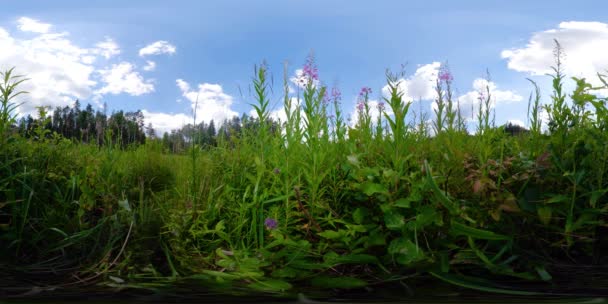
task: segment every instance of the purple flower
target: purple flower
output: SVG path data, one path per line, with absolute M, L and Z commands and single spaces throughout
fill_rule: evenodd
M 264 222 L 265 227 L 270 230 L 276 229 L 278 225 L 278 223 L 275 219 L 271 218 L 266 218 Z
M 449 82 L 453 81 L 453 76 L 447 67 L 442 67 L 442 68 L 440 71 L 438 76 L 439 80 L 445 82 Z
M 331 91 L 331 97 L 333 100 L 337 102 L 341 100 L 341 92 L 338 88 L 334 87 L 333 87 Z
M 360 92 L 359 95 L 361 97 L 365 97 L 370 94 L 372 93 L 372 89 L 368 87 L 362 87 Z
M 358 102 L 357 104 L 357 108 L 359 111 L 363 111 L 365 107 L 365 106 L 364 102 Z
M 385 107 L 385 106 L 384 102 L 379 102 L 377 105 L 377 107 L 380 112 L 384 111 Z
M 325 93 L 323 97 L 323 98 L 322 102 L 324 106 L 326 106 L 330 103 L 331 99 L 330 95 L 326 93 Z
M 318 80 L 319 78 L 318 74 L 318 70 L 314 62 L 314 58 L 311 54 L 310 56 L 308 56 L 307 60 L 303 68 L 302 76 L 311 80 Z
M 280 169 L 278 168 L 274 168 L 273 173 L 277 175 L 280 174 Z

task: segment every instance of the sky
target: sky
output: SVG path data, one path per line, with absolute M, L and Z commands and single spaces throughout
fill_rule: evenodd
M 30 93 L 20 97 L 19 115 L 34 114 L 37 106 L 70 106 L 77 99 L 109 112 L 143 110 L 146 123 L 151 123 L 159 135 L 192 122 L 193 110 L 196 104 L 197 122 L 214 120 L 216 124 L 235 115 L 251 114 L 251 83 L 255 66 L 266 62 L 272 77 L 272 95 L 270 99 L 274 117 L 282 117 L 284 67 L 290 80 L 297 78 L 308 56 L 312 53 L 319 70 L 320 84 L 340 89 L 342 98 L 341 105 L 347 115 L 355 114 L 358 95 L 362 87 L 371 87 L 370 99 L 377 104 L 386 92 L 385 70 L 405 72 L 399 84 L 405 99 L 413 102 L 411 109 L 432 118 L 435 82 L 440 69 L 448 67 L 454 78 L 453 86 L 464 115 L 470 118 L 472 108 L 478 106 L 479 91 L 489 85 L 497 123 L 513 122 L 527 126 L 527 106 L 532 87 L 527 77 L 541 85 L 543 102 L 549 102 L 550 79 L 547 75 L 553 63 L 554 38 L 560 42 L 565 52 L 564 67 L 567 76 L 584 77 L 598 85 L 596 73 L 608 71 L 608 1 L 440 1 L 379 1 L 284 0 L 250 1 L 246 0 L 200 1 L 113 0 L 99 1 L 56 0 L 50 1 L 19 0 L 5 2 L 0 13 L 0 70 L 15 67 L 16 72 L 30 79 L 21 86 Z M 290 81 L 292 97 L 298 94 L 298 83 Z

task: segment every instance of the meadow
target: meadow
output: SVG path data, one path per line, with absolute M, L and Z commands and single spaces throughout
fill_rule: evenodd
M 608 280 L 608 107 L 596 90 L 608 89 L 607 77 L 599 74 L 603 87 L 592 87 L 585 79 L 567 78 L 557 55 L 552 77 L 552 95 L 543 99 L 536 84 L 529 101 L 528 129 L 494 124 L 490 88 L 482 92 L 473 130 L 467 127 L 471 119 L 462 116 L 452 90 L 451 73 L 444 69 L 437 79 L 437 98 L 432 120 L 422 116 L 411 118 L 410 100 L 405 100 L 398 86 L 399 75 L 386 72 L 389 93 L 380 104 L 369 103 L 371 89 L 363 88 L 359 97 L 356 125 L 352 125 L 341 111 L 339 91 L 318 84 L 317 68 L 311 58 L 303 70 L 308 79 L 296 100 L 289 97 L 288 78 L 284 79 L 285 122 L 271 119 L 269 74 L 265 65 L 257 66 L 253 78 L 255 117 L 241 123 L 223 125 L 218 132 L 198 132 L 197 125 L 191 125 L 190 134 L 163 138 L 126 136 L 105 130 L 92 140 L 72 139 L 49 127 L 53 120 L 42 108 L 39 117 L 21 131 L 16 114 L 17 100 L 28 100 L 19 88 L 26 79 L 7 70 L 0 75 L 0 264 L 0 295 L 20 295 L 33 290 L 74 290 L 90 288 L 158 290 L 182 287 L 228 293 L 267 293 L 281 295 L 313 290 L 323 292 L 377 290 L 389 285 L 406 295 L 421 294 L 438 284 L 460 290 L 528 296 L 607 293 Z M 563 92 L 563 83 L 572 81 L 577 85 L 572 92 Z M 175 138 L 182 140 L 177 150 Z

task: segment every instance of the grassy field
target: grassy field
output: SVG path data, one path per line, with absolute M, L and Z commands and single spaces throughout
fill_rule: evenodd
M 574 79 L 577 88 L 571 93 L 562 92 L 562 83 L 572 80 L 561 73 L 559 59 L 554 67 L 552 96 L 544 101 L 536 90 L 529 102 L 529 130 L 515 135 L 493 123 L 490 90 L 483 92 L 476 115 L 474 130 L 466 130 L 467 118 L 461 117 L 457 101 L 452 99 L 451 75 L 444 69 L 437 82 L 438 102 L 432 122 L 420 117 L 408 122 L 409 103 L 398 90 L 397 76 L 387 73 L 390 95 L 380 104 L 369 103 L 370 88 L 363 88 L 359 97 L 357 124 L 353 126 L 340 111 L 340 92 L 316 84 L 316 68 L 311 58 L 303 71 L 308 79 L 297 103 L 289 97 L 285 79 L 285 122 L 275 122 L 270 119 L 268 73 L 263 65 L 256 69 L 254 83 L 256 123 L 232 136 L 217 135 L 215 146 L 204 145 L 193 139 L 182 153 L 172 153 L 157 139 L 149 139 L 142 145 L 86 144 L 54 134 L 40 124 L 28 138 L 14 131 L 16 99 L 22 79 L 3 72 L 0 119 L 0 239 L 1 294 L 26 292 L 32 286 L 65 290 L 92 287 L 161 289 L 181 284 L 220 291 L 286 293 L 310 290 L 356 289 L 394 284 L 413 294 L 420 284 L 448 283 L 455 287 L 518 295 L 542 293 L 574 293 L 587 290 L 605 290 L 608 285 L 608 168 L 608 108 L 585 79 Z M 541 113 L 547 112 L 548 121 L 541 121 Z

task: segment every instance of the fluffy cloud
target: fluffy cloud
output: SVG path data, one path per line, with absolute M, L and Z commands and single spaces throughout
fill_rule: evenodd
M 102 69 L 96 62 L 100 58 L 109 59 L 120 53 L 119 47 L 110 37 L 97 43 L 92 47 L 83 47 L 73 43 L 68 32 L 57 33 L 52 31 L 52 25 L 39 22 L 30 18 L 24 17 L 18 20 L 18 29 L 31 32 L 35 34 L 26 38 L 17 38 L 4 28 L 0 28 L 0 70 L 15 67 L 15 74 L 23 75 L 29 78 L 18 88 L 30 92 L 18 97 L 17 102 L 23 102 L 18 111 L 20 115 L 34 114 L 37 106 L 47 106 L 53 107 L 71 105 L 77 99 L 86 100 L 92 97 L 96 101 L 104 94 L 115 94 L 123 92 L 134 95 L 138 95 L 153 91 L 153 87 L 150 81 L 143 80 L 135 70 L 133 65 L 125 62 Z
M 153 61 L 148 61 L 150 60 L 146 61 L 146 65 L 143 68 L 143 70 L 148 71 L 154 71 L 156 67 L 156 63 Z
M 98 71 L 101 76 L 102 80 L 105 84 L 105 86 L 95 92 L 98 94 L 115 94 L 126 93 L 134 96 L 138 96 L 144 94 L 149 93 L 154 91 L 154 85 L 149 81 L 144 80 L 142 76 L 138 72 L 134 71 L 134 66 L 127 62 L 120 62 L 122 63 L 112 65 L 111 69 L 103 69 Z
M 435 88 L 438 72 L 441 65 L 438 61 L 433 63 L 419 66 L 414 74 L 406 79 L 402 78 L 398 80 L 398 87 L 403 96 L 404 101 L 411 101 L 420 99 L 424 100 L 435 99 Z M 387 85 L 382 88 L 382 96 L 389 96 L 389 86 Z
M 472 90 L 458 97 L 458 101 L 460 105 L 461 114 L 466 118 L 473 120 L 480 106 L 480 99 L 482 96 L 487 96 L 487 89 L 489 88 L 491 98 L 490 103 L 490 108 L 494 108 L 498 105 L 508 104 L 516 102 L 522 101 L 523 97 L 512 91 L 508 90 L 500 90 L 495 83 L 482 78 L 478 78 L 473 81 Z M 434 101 L 432 104 L 432 109 L 436 109 L 437 105 Z
M 18 27 L 21 31 L 39 33 L 48 33 L 51 27 L 51 24 L 43 23 L 42 23 L 37 20 L 30 18 L 26 17 L 22 17 L 17 20 L 18 26 Z
M 96 53 L 102 56 L 106 59 L 108 59 L 116 55 L 120 54 L 120 49 L 118 45 L 110 38 L 106 38 L 106 40 L 98 43 L 96 45 Z
M 608 46 L 608 24 L 599 22 L 572 22 L 563 22 L 556 28 L 534 33 L 525 46 L 521 48 L 516 48 L 502 51 L 501 56 L 508 61 L 508 68 L 533 75 L 542 75 L 553 71 L 549 68 L 554 65 L 553 51 L 555 46 L 553 39 L 557 39 L 562 46 L 565 53 L 563 64 L 566 73 L 570 76 L 583 77 L 595 84 L 598 84 L 596 72 L 605 72 L 608 68 L 608 56 L 604 53 Z
M 231 106 L 233 102 L 233 97 L 223 92 L 221 85 L 217 84 L 203 83 L 199 84 L 196 89 L 192 89 L 190 85 L 185 81 L 181 79 L 177 79 L 176 84 L 183 94 L 181 95 L 191 102 L 192 109 L 196 111 L 197 123 L 204 121 L 208 123 L 213 119 L 216 124 L 221 124 L 225 120 L 238 115 L 238 113 L 232 110 Z
M 169 133 L 171 130 L 175 130 L 180 128 L 185 125 L 192 122 L 192 117 L 188 115 L 180 113 L 176 114 L 160 113 L 150 112 L 144 109 L 142 112 L 144 116 L 144 121 L 145 125 L 151 124 L 155 130 L 157 135 L 160 136 L 165 133 Z
M 150 44 L 139 50 L 139 56 L 157 55 L 164 54 L 174 54 L 176 51 L 176 47 L 168 42 L 166 41 L 157 41 L 155 42 Z

